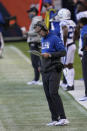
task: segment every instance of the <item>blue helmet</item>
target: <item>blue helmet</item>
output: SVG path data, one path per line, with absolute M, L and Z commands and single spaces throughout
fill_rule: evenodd
M 43 3 L 47 3 L 52 4 L 52 0 L 43 0 Z

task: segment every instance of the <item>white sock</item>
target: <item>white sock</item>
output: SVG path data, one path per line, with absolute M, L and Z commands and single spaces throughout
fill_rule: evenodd
M 66 68 L 64 69 L 63 70 L 63 71 L 65 78 L 67 82 L 68 87 L 69 86 L 73 86 L 74 84 L 74 79 L 75 73 L 74 68 L 70 69 Z

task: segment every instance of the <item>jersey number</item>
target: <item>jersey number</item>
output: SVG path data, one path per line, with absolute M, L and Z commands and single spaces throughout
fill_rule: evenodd
M 73 39 L 75 28 L 71 26 L 70 25 L 68 35 L 68 39 Z

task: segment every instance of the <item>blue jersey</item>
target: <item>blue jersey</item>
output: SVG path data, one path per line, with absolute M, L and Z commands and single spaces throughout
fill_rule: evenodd
M 52 23 L 51 21 L 51 27 L 50 32 L 51 32 L 60 37 L 60 22 L 53 21 Z
M 82 45 L 82 49 L 84 46 L 84 35 L 87 34 L 87 25 L 84 25 L 82 29 L 81 30 L 81 35 Z
M 6 23 L 5 22 L 1 13 L 0 14 L 0 32 L 2 32 L 2 25 Z
M 44 39 L 43 37 L 41 41 L 42 47 L 42 53 L 50 53 L 60 51 L 65 51 L 64 45 L 63 44 L 60 38 L 52 33 L 49 33 Z

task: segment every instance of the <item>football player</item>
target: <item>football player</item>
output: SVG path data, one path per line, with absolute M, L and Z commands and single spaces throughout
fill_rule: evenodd
M 60 22 L 60 28 L 61 38 L 63 41 L 67 51 L 67 54 L 65 58 L 63 58 L 63 63 L 65 68 L 63 70 L 64 75 L 67 82 L 66 87 L 67 92 L 69 90 L 74 90 L 74 80 L 75 72 L 73 66 L 74 58 L 76 47 L 74 40 L 75 38 L 75 34 L 74 36 L 75 32 L 75 29 L 76 25 L 74 21 L 72 20 L 71 19 L 71 13 L 68 9 L 64 8 L 63 8 L 59 10 L 57 16 Z

